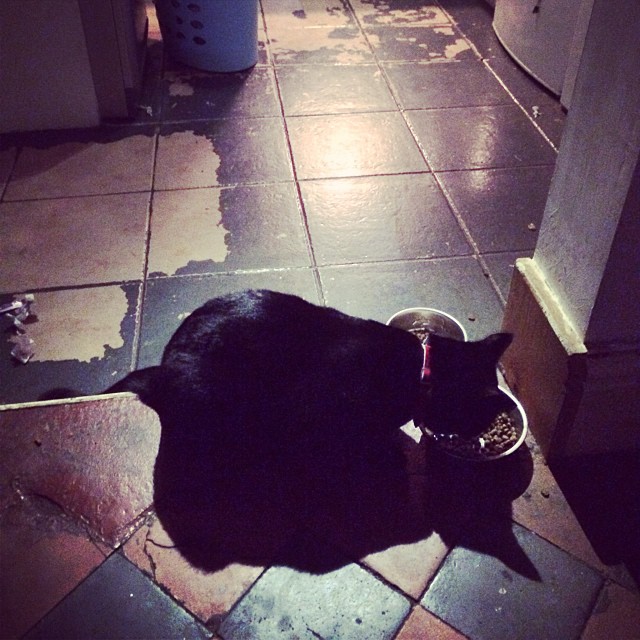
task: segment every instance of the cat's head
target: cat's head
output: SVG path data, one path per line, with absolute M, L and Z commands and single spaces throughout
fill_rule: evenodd
M 425 382 L 416 420 L 421 421 L 431 430 L 443 433 L 456 433 L 469 437 L 481 433 L 504 407 L 504 396 L 498 389 L 496 368 L 499 360 L 512 340 L 511 334 L 497 333 L 478 341 L 463 342 L 432 334 L 429 339 L 429 363 L 430 373 Z

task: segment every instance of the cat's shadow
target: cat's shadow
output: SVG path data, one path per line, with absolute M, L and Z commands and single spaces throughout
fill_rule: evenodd
M 533 472 L 533 462 L 526 447 L 501 461 L 479 464 L 455 460 L 435 450 L 423 439 L 419 444 L 400 430 L 362 462 L 362 442 L 341 442 L 325 455 L 291 445 L 265 456 L 259 449 L 233 453 L 213 441 L 187 440 L 165 424 L 155 468 L 154 503 L 158 518 L 180 552 L 193 566 L 206 571 L 217 571 L 234 562 L 256 566 L 283 565 L 314 573 L 324 573 L 393 546 L 417 542 L 437 533 L 448 546 L 463 545 L 498 557 L 506 566 L 532 579 L 539 579 L 539 574 L 518 545 L 512 530 L 511 502 L 526 490 Z

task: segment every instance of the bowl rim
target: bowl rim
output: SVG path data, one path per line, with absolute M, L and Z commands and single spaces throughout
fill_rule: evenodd
M 446 317 L 459 327 L 462 333 L 464 342 L 468 341 L 468 335 L 462 323 L 450 314 L 438 309 L 426 307 L 410 307 L 398 311 L 392 315 L 386 323 L 387 325 L 391 326 L 392 321 L 402 315 L 410 313 L 418 313 L 431 312 Z
M 430 431 L 423 423 L 417 425 L 421 432 L 437 445 L 439 450 L 456 459 L 471 462 L 475 462 L 486 463 L 495 461 L 515 453 L 524 442 L 528 433 L 528 421 L 526 413 L 521 403 L 509 389 L 499 384 L 498 389 L 514 402 L 514 410 L 517 410 L 521 418 L 522 424 L 522 431 L 514 444 L 508 449 L 494 456 L 488 457 L 481 456 L 473 457 L 457 454 L 453 451 L 440 446 L 439 447 L 435 432 Z

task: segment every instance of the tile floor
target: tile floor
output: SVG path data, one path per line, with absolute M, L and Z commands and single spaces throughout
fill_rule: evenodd
M 251 71 L 222 76 L 188 69 L 165 56 L 153 12 L 144 90 L 137 119 L 92 130 L 4 135 L 0 141 L 0 303 L 24 292 L 35 293 L 37 320 L 26 326 L 35 354 L 25 366 L 10 357 L 15 338 L 6 318 L 0 352 L 0 402 L 6 405 L 35 401 L 53 387 L 71 387 L 84 394 L 98 393 L 133 368 L 154 363 L 179 320 L 212 295 L 247 287 L 269 287 L 382 322 L 401 307 L 427 305 L 444 309 L 461 319 L 473 339 L 499 328 L 513 261 L 533 250 L 564 121 L 558 102 L 522 73 L 504 53 L 491 31 L 491 7 L 479 0 L 261 0 L 260 60 Z M 165 460 L 156 416 L 129 396 L 7 407 L 0 414 L 1 638 L 359 638 L 509 640 L 640 638 L 640 595 L 625 566 L 600 559 L 532 439 L 505 464 L 470 466 L 439 458 L 411 428 L 402 433 L 408 472 L 400 478 L 288 478 L 283 473 L 239 479 L 220 462 L 221 473 L 208 477 L 218 500 L 198 500 L 189 472 L 206 454 L 191 451 L 179 473 Z M 161 484 L 192 496 L 161 521 L 153 507 Z M 200 553 L 178 552 L 174 539 L 186 535 L 209 544 Z

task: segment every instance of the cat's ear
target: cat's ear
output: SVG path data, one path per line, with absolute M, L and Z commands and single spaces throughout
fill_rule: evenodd
M 492 354 L 497 362 L 508 347 L 512 343 L 513 335 L 509 333 L 496 333 L 488 336 L 482 340 L 482 342 Z

